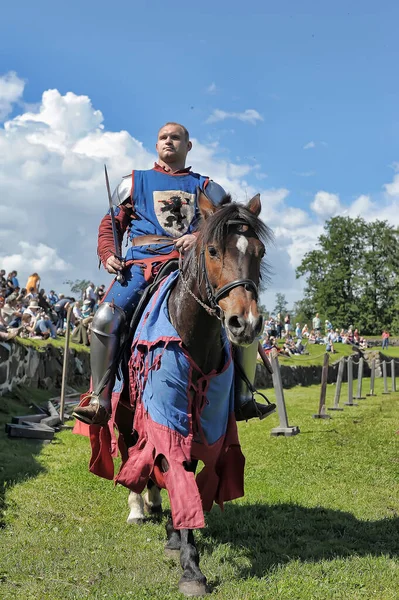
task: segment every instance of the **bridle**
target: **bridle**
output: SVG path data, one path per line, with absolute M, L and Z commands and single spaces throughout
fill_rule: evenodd
M 258 287 L 252 279 L 238 279 L 228 283 L 221 287 L 216 289 L 210 283 L 205 260 L 205 249 L 203 248 L 200 252 L 198 264 L 199 271 L 203 276 L 208 304 L 205 303 L 193 293 L 184 277 L 183 270 L 183 259 L 181 251 L 179 258 L 179 275 L 185 289 L 210 315 L 222 320 L 223 315 L 223 311 L 218 302 L 233 289 L 237 287 L 243 287 L 248 291 L 252 291 L 257 302 L 259 296 Z M 227 226 L 232 225 L 249 225 L 244 219 L 233 219 L 226 222 Z

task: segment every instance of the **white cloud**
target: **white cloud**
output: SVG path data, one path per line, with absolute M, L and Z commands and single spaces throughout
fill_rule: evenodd
M 263 117 L 259 113 L 259 112 L 253 109 L 247 109 L 242 112 L 227 112 L 219 109 L 215 109 L 205 122 L 207 123 L 213 123 L 221 121 L 228 119 L 235 119 L 255 125 L 259 121 L 263 121 Z
M 105 131 L 102 112 L 93 106 L 89 97 L 69 93 L 62 95 L 56 90 L 47 90 L 39 103 L 24 110 L 22 99 L 17 100 L 22 114 L 6 122 L 0 130 L 0 153 L 2 160 L 0 167 L 0 268 L 19 271 L 21 286 L 32 271 L 40 273 L 44 288 L 63 291 L 62 280 L 89 279 L 99 283 L 107 283 L 112 278 L 103 271 L 97 271 L 97 227 L 108 206 L 102 164 L 107 163 L 112 187 L 133 168 L 142 169 L 150 168 L 157 157 L 127 131 Z M 369 196 L 361 195 L 348 206 L 343 206 L 337 194 L 319 191 L 315 196 L 308 211 L 292 206 L 289 190 L 284 187 L 267 188 L 257 176 L 261 174 L 261 166 L 248 159 L 248 164 L 237 159 L 233 163 L 216 141 L 209 145 L 193 138 L 193 148 L 188 158 L 195 171 L 208 175 L 223 186 L 237 200 L 245 202 L 260 191 L 262 206 L 262 219 L 275 230 L 276 246 L 270 249 L 269 259 L 274 272 L 270 290 L 264 294 L 268 306 L 273 303 L 276 292 L 286 293 L 290 303 L 301 297 L 303 282 L 295 280 L 295 267 L 300 263 L 304 253 L 314 248 L 323 229 L 323 219 L 343 211 L 352 216 L 360 215 L 367 220 L 380 218 L 399 225 L 399 196 L 386 194 L 382 201 L 375 201 Z
M 313 201 L 310 206 L 313 211 L 320 217 L 326 219 L 339 213 L 341 209 L 341 205 L 339 197 L 337 194 L 329 193 L 324 191 L 317 192 Z
M 22 98 L 25 82 L 17 76 L 15 72 L 11 71 L 0 77 L 0 120 L 5 119 L 11 111 L 14 104 Z
M 394 175 L 394 177 L 392 183 L 384 184 L 384 187 L 387 194 L 391 197 L 399 197 L 399 173 L 398 173 Z
M 319 147 L 321 146 L 325 148 L 326 147 L 328 146 L 327 142 L 323 141 L 314 141 L 312 140 L 305 144 L 303 147 L 304 150 L 314 149 L 316 146 Z
M 207 87 L 206 92 L 210 94 L 214 94 L 216 93 L 218 89 L 215 83 L 213 82 Z
M 56 250 L 42 243 L 35 245 L 25 241 L 19 241 L 17 245 L 20 251 L 14 254 L 6 255 L 0 254 L 0 263 L 7 272 L 14 270 L 26 272 L 26 265 L 29 265 L 29 269 L 33 272 L 37 272 L 44 273 L 50 271 L 54 272 L 58 274 L 66 271 L 72 267 L 58 255 Z M 19 282 L 21 287 L 25 286 L 22 280 Z
M 359 216 L 365 217 L 369 212 L 373 210 L 374 205 L 371 201 L 370 196 L 366 195 L 360 195 L 350 206 L 347 212 L 350 217 L 355 218 Z

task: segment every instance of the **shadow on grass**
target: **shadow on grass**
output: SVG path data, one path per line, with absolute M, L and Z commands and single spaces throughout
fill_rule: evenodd
M 223 516 L 216 507 L 207 517 L 207 528 L 203 532 L 200 548 L 211 554 L 217 544 L 225 544 L 234 548 L 234 552 L 248 559 L 244 567 L 242 561 L 237 561 L 238 576 L 243 578 L 252 576 L 263 577 L 272 567 L 287 563 L 292 560 L 311 561 L 369 555 L 377 555 L 399 556 L 399 520 L 397 516 L 376 521 L 362 521 L 355 518 L 352 514 L 323 508 L 308 508 L 292 504 L 270 505 L 257 504 L 249 506 L 235 505 L 226 506 Z
M 4 430 L 5 424 L 11 421 L 12 415 L 23 415 L 30 414 L 35 411 L 29 408 L 31 399 L 39 404 L 50 395 L 50 393 L 37 390 L 27 390 L 23 388 L 17 388 L 14 392 L 0 398 L 0 529 L 5 527 L 4 511 L 6 507 L 6 494 L 8 489 L 16 484 L 36 476 L 45 470 L 36 459 L 43 447 L 43 442 L 29 439 L 9 438 Z

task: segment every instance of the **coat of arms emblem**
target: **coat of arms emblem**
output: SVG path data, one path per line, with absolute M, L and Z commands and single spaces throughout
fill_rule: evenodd
M 166 191 L 153 191 L 155 213 L 159 223 L 165 231 L 174 237 L 179 237 L 185 234 L 195 214 L 195 199 L 197 195 L 180 190 L 170 190 Z

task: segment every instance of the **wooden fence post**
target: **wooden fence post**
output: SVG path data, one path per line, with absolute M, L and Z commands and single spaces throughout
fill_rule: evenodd
M 386 395 L 391 393 L 388 390 L 387 374 L 387 370 L 386 361 L 384 360 L 382 364 L 383 377 L 384 381 L 384 390 L 383 394 Z
M 353 363 L 352 358 L 350 355 L 347 360 L 348 386 L 348 402 L 345 403 L 345 406 L 358 406 L 358 404 L 354 403 L 353 402 Z
M 396 392 L 396 384 L 395 365 L 395 361 L 393 358 L 391 361 L 391 390 L 392 392 Z
M 346 358 L 342 357 L 339 362 L 338 372 L 336 384 L 334 403 L 333 407 L 328 408 L 328 410 L 335 411 L 343 411 L 343 408 L 339 407 L 339 403 L 341 391 L 343 376 L 344 369 L 345 365 L 345 359 Z
M 270 356 L 273 373 L 272 375 L 274 388 L 276 397 L 276 402 L 280 423 L 279 427 L 273 428 L 271 432 L 272 437 L 281 435 L 288 436 L 293 436 L 300 433 L 299 426 L 289 426 L 287 413 L 285 403 L 280 368 L 277 353 L 273 351 Z
M 367 394 L 365 395 L 370 396 L 375 396 L 376 394 L 374 393 L 375 381 L 375 358 L 373 358 L 372 361 L 371 369 L 370 386 L 370 392 Z
M 365 399 L 365 397 L 362 397 L 362 383 L 364 364 L 364 360 L 362 356 L 359 360 L 358 369 L 358 379 L 357 390 L 357 394 L 354 399 Z
M 319 408 L 318 413 L 314 414 L 312 418 L 326 419 L 330 419 L 331 417 L 330 415 L 326 414 L 326 410 L 325 405 L 328 376 L 329 354 L 325 353 L 323 362 L 321 382 L 321 388 L 320 395 Z
M 68 373 L 69 344 L 70 336 L 70 322 L 72 310 L 72 306 L 70 305 L 67 310 L 66 328 L 65 337 L 63 364 L 62 379 L 61 387 L 59 416 L 62 424 L 64 423 L 65 397 L 66 386 Z

